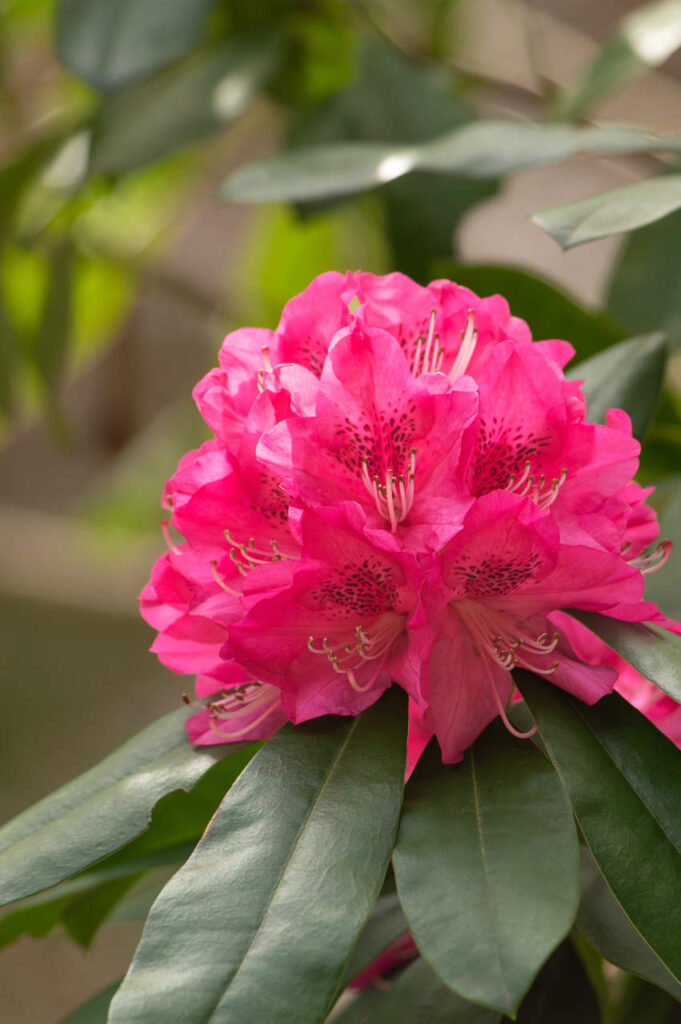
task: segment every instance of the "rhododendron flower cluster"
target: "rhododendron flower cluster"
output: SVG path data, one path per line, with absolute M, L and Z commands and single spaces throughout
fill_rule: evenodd
M 515 695 L 512 669 L 522 666 L 590 704 L 614 688 L 620 668 L 613 655 L 564 610 L 585 609 L 628 621 L 663 620 L 655 605 L 643 600 L 644 575 L 667 560 L 670 546 L 656 543 L 657 523 L 644 491 L 633 480 L 640 450 L 625 412 L 612 409 L 605 424 L 589 423 L 581 386 L 562 372 L 575 350 L 564 340 L 535 341 L 501 296 L 483 298 L 447 280 L 421 287 L 401 274 L 327 273 L 287 304 L 277 330 L 241 329 L 226 336 L 216 368 L 195 387 L 195 400 L 214 437 L 183 458 L 164 492 L 173 527 L 185 538 L 161 556 L 141 597 L 143 615 L 159 634 L 152 648 L 170 669 L 196 675 L 197 713 L 187 722 L 191 739 L 199 745 L 270 736 L 286 719 L 296 723 L 327 714 L 355 715 L 377 700 L 389 685 L 400 685 L 409 696 L 411 760 L 434 733 L 448 762 L 456 761 L 490 721 L 498 715 L 517 733 L 506 712 Z

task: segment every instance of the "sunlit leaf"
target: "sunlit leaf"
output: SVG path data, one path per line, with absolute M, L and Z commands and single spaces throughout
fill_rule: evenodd
M 284 1019 L 292 1024 L 322 1020 L 334 999 L 360 933 L 380 891 L 394 841 L 401 802 L 406 744 L 406 709 L 403 695 L 394 688 L 359 717 L 320 720 L 300 727 L 286 726 L 257 753 L 228 794 L 192 857 L 164 889 L 152 909 L 132 966 L 112 1005 L 111 1024 L 157 1022 Z
M 650 224 L 681 208 L 681 174 L 670 174 L 643 180 L 565 204 L 536 212 L 532 216 L 533 221 L 556 240 L 565 249 L 590 241 L 625 232 Z
M 408 785 L 393 862 L 398 891 L 410 928 L 422 954 L 446 984 L 463 997 L 501 1011 L 513 1013 L 547 956 L 567 933 L 575 917 L 578 899 L 578 842 L 572 815 L 559 781 L 548 762 L 533 745 L 515 739 L 496 723 L 473 745 L 460 766 L 441 765 L 439 748 L 431 742 Z
M 350 194 L 383 185 L 416 169 L 481 178 L 493 178 L 529 167 L 560 161 L 579 153 L 598 155 L 644 152 L 681 151 L 681 139 L 677 136 L 657 137 L 636 128 L 575 128 L 559 125 L 543 126 L 530 123 L 491 120 L 472 123 L 428 142 L 411 146 L 365 142 L 338 143 L 291 151 L 281 156 L 251 164 L 236 171 L 223 183 L 220 193 L 222 200 L 234 202 L 303 201 Z M 657 180 L 674 181 L 671 176 Z M 546 216 L 538 213 L 534 219 Z

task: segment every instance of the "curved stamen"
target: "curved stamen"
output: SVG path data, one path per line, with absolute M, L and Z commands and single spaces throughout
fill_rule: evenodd
M 665 540 L 658 543 L 652 552 L 629 559 L 629 564 L 640 569 L 642 575 L 648 575 L 657 571 L 665 565 L 671 556 L 673 547 L 672 541 Z
M 180 549 L 174 543 L 170 535 L 169 528 L 169 520 L 161 520 L 161 527 L 164 539 L 168 548 L 173 554 L 178 555 L 182 553 Z
M 568 475 L 567 469 L 563 469 L 559 478 L 554 478 L 549 487 L 546 486 L 546 477 L 542 473 L 536 482 L 532 473 L 530 460 L 526 460 L 522 472 L 518 478 L 514 473 L 510 475 L 505 490 L 511 493 L 515 493 L 522 497 L 529 496 L 541 511 L 550 507 L 556 499 Z
M 270 356 L 270 351 L 269 346 L 266 345 L 261 348 L 265 370 L 267 372 L 272 372 L 273 368 Z
M 512 725 L 508 718 L 497 689 L 488 659 L 483 656 L 482 658 L 485 668 L 486 675 L 488 679 L 496 706 L 499 714 L 505 727 L 510 734 L 519 739 L 529 739 L 536 733 L 537 729 L 536 721 L 530 730 L 524 732 L 517 729 Z
M 542 659 L 555 650 L 559 641 L 559 633 L 554 633 L 550 638 L 546 632 L 533 639 L 516 623 L 510 624 L 500 615 L 489 608 L 478 605 L 471 601 L 457 601 L 456 606 L 459 614 L 477 641 L 480 648 L 496 664 L 507 671 L 519 666 L 524 667 L 540 675 L 549 675 L 556 671 L 559 662 L 555 662 L 548 666 L 537 665 L 534 659 Z
M 256 546 L 255 540 L 252 536 L 247 543 L 238 542 L 233 536 L 229 529 L 224 529 L 224 535 L 231 547 L 229 554 L 241 573 L 244 574 L 257 565 L 266 564 L 284 559 L 276 540 L 269 539 L 270 551 L 264 550 Z
M 385 484 L 380 484 L 378 476 L 371 477 L 369 473 L 369 464 L 367 456 L 362 459 L 362 480 L 367 490 L 373 499 L 379 514 L 389 521 L 392 532 L 396 531 L 397 525 L 407 517 L 413 503 L 415 495 L 415 471 L 416 449 L 412 448 L 410 452 L 407 474 L 396 475 L 391 468 L 386 471 Z
M 477 343 L 478 332 L 475 328 L 474 323 L 475 314 L 473 309 L 469 309 L 467 313 L 467 319 L 465 328 L 461 335 L 461 343 L 459 351 L 449 372 L 449 379 L 453 382 L 465 373 L 474 354 Z
M 241 597 L 241 594 L 227 585 L 218 573 L 216 560 L 212 560 L 210 563 L 210 567 L 211 573 L 215 581 L 222 590 L 229 594 L 237 597 Z
M 382 670 L 394 640 L 402 631 L 404 618 L 392 613 L 387 620 L 378 620 L 373 629 L 365 629 L 361 624 L 356 626 L 354 632 L 355 643 L 350 642 L 346 634 L 340 639 L 334 642 L 329 641 L 328 637 L 323 637 L 320 644 L 313 636 L 309 636 L 307 646 L 309 651 L 314 654 L 325 654 L 335 673 L 346 675 L 351 686 L 358 692 L 364 692 L 372 686 Z M 379 661 L 378 666 L 367 683 L 359 684 L 355 674 L 370 661 Z

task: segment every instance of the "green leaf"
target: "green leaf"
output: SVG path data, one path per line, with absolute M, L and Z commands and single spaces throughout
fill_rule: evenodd
M 499 1013 L 468 1002 L 446 987 L 423 958 L 419 957 L 400 974 L 389 990 L 370 1012 L 366 1019 L 366 1024 L 394 1024 L 398 1021 L 407 1021 L 411 1024 L 496 1024 L 500 1019 Z
M 625 970 L 638 975 L 659 986 L 681 1000 L 681 986 L 667 970 L 663 964 L 633 925 L 605 881 L 587 848 L 582 850 L 582 897 L 577 917 L 577 927 L 596 950 L 609 962 Z
M 49 796 L 0 829 L 0 904 L 8 903 L 52 886 L 124 845 L 148 827 L 151 809 L 161 797 L 177 789 L 190 789 L 215 762 L 242 748 L 236 744 L 203 749 L 192 747 L 186 739 L 184 721 L 192 712 L 182 708 L 156 721 L 94 768 Z
M 496 265 L 470 265 L 439 261 L 430 268 L 434 278 L 446 277 L 469 288 L 482 296 L 501 294 L 508 300 L 512 313 L 527 321 L 535 339 L 561 338 L 569 341 L 577 348 L 573 366 L 623 339 L 625 335 L 621 328 L 606 316 L 582 306 L 552 283 L 540 276 L 510 266 Z
M 120 979 L 95 994 L 92 998 L 62 1019 L 60 1024 L 107 1024 L 108 1012 L 111 1001 L 120 984 Z
M 72 72 L 102 90 L 114 89 L 133 79 L 151 72 L 188 52 L 199 39 L 205 19 L 215 0 L 136 0 L 61 0 L 58 10 L 56 26 L 56 54 Z
M 198 54 L 190 61 L 165 71 L 153 78 L 132 84 L 105 101 L 94 122 L 89 168 L 91 173 L 120 174 L 139 168 L 164 156 L 177 148 L 199 140 L 230 124 L 245 111 L 273 69 L 278 48 L 272 36 L 233 41 L 211 52 Z
M 376 959 L 394 942 L 408 930 L 407 923 L 396 893 L 390 892 L 380 897 L 360 936 L 354 949 L 343 980 L 338 988 L 343 988 L 355 978 Z
M 681 346 L 681 210 L 632 234 L 618 253 L 610 281 L 607 305 L 608 311 L 632 333 L 644 333 L 660 329 L 665 331 L 671 347 Z
M 286 726 L 258 752 L 225 799 L 192 857 L 167 885 L 153 907 L 130 970 L 111 1008 L 111 1024 L 153 1022 L 286 1020 L 288 1024 L 323 1019 L 334 998 L 358 938 L 379 893 L 394 841 L 402 796 L 406 741 L 406 710 L 403 695 L 395 688 L 358 717 L 320 720 L 300 727 Z
M 569 613 L 579 620 L 644 676 L 677 701 L 681 703 L 681 641 L 677 636 L 650 624 L 624 622 L 593 612 L 588 612 L 571 609 Z
M 537 722 L 539 732 L 566 791 L 583 834 L 600 870 L 628 917 L 675 978 L 681 978 L 681 860 L 677 846 L 680 825 L 678 811 L 681 782 L 681 754 L 649 721 L 615 694 L 589 707 L 526 672 L 517 672 L 520 689 Z M 674 764 L 672 777 L 665 769 Z
M 624 977 L 623 992 L 617 1002 L 616 1024 L 681 1024 L 681 1008 L 668 993 L 636 977 Z
M 542 210 L 532 214 L 531 219 L 559 243 L 565 249 L 590 241 L 633 230 L 652 223 L 668 215 L 681 207 L 681 174 L 667 174 L 637 182 L 562 205 Z
M 583 389 L 588 405 L 588 416 L 590 421 L 604 423 L 608 409 L 623 408 L 631 417 L 634 436 L 641 440 L 653 417 L 660 396 L 666 363 L 666 338 L 660 332 L 646 336 L 633 338 L 618 344 L 570 369 L 565 375 L 570 379 L 582 379 L 585 383 Z
M 399 896 L 418 948 L 445 983 L 464 998 L 512 1014 L 544 960 L 566 934 L 574 920 L 578 899 L 578 842 L 571 811 L 551 766 L 533 745 L 512 738 L 499 723 L 494 725 L 473 745 L 460 766 L 441 765 L 439 750 L 433 741 L 422 758 L 408 786 L 393 861 Z
M 423 170 L 481 178 L 493 178 L 529 167 L 560 161 L 580 152 L 596 155 L 643 152 L 681 151 L 681 139 L 677 136 L 657 137 L 633 127 L 575 128 L 560 125 L 544 126 L 521 122 L 492 120 L 473 123 L 419 145 L 382 144 L 373 142 L 338 143 L 291 151 L 281 156 L 251 164 L 234 172 L 221 186 L 220 198 L 232 202 L 305 201 L 355 193 L 386 184 L 414 170 Z M 655 181 L 672 182 L 674 177 L 668 176 Z
M 678 0 L 658 0 L 641 6 L 627 15 L 612 38 L 605 45 L 576 87 L 565 92 L 555 105 L 558 116 L 573 118 L 580 116 L 619 87 L 638 76 L 646 70 L 663 64 L 681 44 L 681 5 Z
M 8 945 L 25 933 L 39 938 L 45 936 L 59 923 L 66 922 L 74 941 L 87 945 L 97 929 L 118 901 L 144 872 L 162 865 L 180 865 L 192 851 L 193 844 L 185 843 L 113 865 L 107 860 L 95 868 L 48 890 L 29 897 L 6 909 L 0 918 L 0 949 Z
M 579 957 L 569 941 L 565 941 L 554 953 L 542 969 L 521 1006 L 516 1019 L 518 1024 L 592 1024 L 602 1024 L 602 1017 L 598 999 Z
M 371 42 L 363 45 L 360 56 L 358 79 L 353 85 L 305 115 L 295 124 L 290 141 L 291 148 L 342 141 L 399 142 L 408 144 L 427 140 L 437 134 L 460 127 L 472 119 L 468 109 L 451 89 L 451 75 L 444 75 L 406 58 L 393 48 Z M 496 182 L 475 182 L 465 178 L 422 173 L 417 173 L 387 185 L 382 192 L 386 232 L 392 249 L 396 268 L 425 283 L 432 258 L 451 256 L 454 229 L 461 216 L 477 202 L 493 194 L 497 188 Z M 304 215 L 310 207 L 303 207 Z

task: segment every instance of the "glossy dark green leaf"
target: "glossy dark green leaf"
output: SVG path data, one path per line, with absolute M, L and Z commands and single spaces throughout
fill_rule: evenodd
M 441 765 L 438 747 L 431 743 L 409 783 L 393 860 L 399 895 L 411 930 L 421 952 L 445 983 L 463 997 L 500 1011 L 513 1013 L 543 962 L 571 927 L 578 903 L 578 844 L 574 821 L 560 783 L 547 760 L 531 744 L 514 739 L 496 723 L 476 742 L 459 766 Z
M 671 696 L 676 701 L 681 702 L 681 640 L 677 636 L 650 624 L 622 622 L 597 613 L 571 610 L 571 614 L 578 619 L 643 675 Z
M 602 1024 L 601 1010 L 598 999 L 580 959 L 570 942 L 566 940 L 554 953 L 542 969 L 520 1007 L 516 1020 L 518 1024 Z
M 681 986 L 667 970 L 664 965 L 633 925 L 605 881 L 588 849 L 582 849 L 582 896 L 577 917 L 577 927 L 595 949 L 610 963 L 644 978 L 667 991 L 681 1000 Z
M 545 680 L 520 672 L 518 676 L 519 687 L 535 718 L 542 739 L 565 788 L 584 837 L 604 877 L 629 918 L 676 979 L 681 978 L 681 856 L 674 843 L 679 830 L 678 791 L 681 786 L 681 753 L 637 711 L 613 694 L 591 708 L 561 692 Z M 660 766 L 675 764 L 672 777 Z
M 249 165 L 233 173 L 222 185 L 220 197 L 229 202 L 304 201 L 354 193 L 377 187 L 415 170 L 438 172 L 480 178 L 493 178 L 529 167 L 563 160 L 578 152 L 596 155 L 658 151 L 681 151 L 681 139 L 676 137 L 660 138 L 634 128 L 574 128 L 559 125 L 545 126 L 513 121 L 484 121 L 470 124 L 425 143 L 410 146 L 369 142 L 338 143 L 291 151 L 281 156 Z M 671 176 L 656 181 L 673 181 Z
M 590 421 L 604 423 L 609 408 L 622 408 L 630 415 L 634 436 L 641 439 L 653 417 L 660 396 L 666 363 L 666 338 L 661 332 L 651 335 L 629 339 L 616 345 L 569 370 L 565 376 L 585 381 L 583 389 L 588 405 L 588 417 Z
M 130 971 L 112 1005 L 111 1024 L 200 1021 L 204 1022 L 286 1020 L 288 1024 L 323 1019 L 345 974 L 354 946 L 379 894 L 393 845 L 401 803 L 406 745 L 406 708 L 403 696 L 395 687 L 376 704 L 356 718 L 334 718 L 284 728 L 259 751 L 228 794 L 189 861 L 166 886 L 153 907 Z
M 583 306 L 546 279 L 515 267 L 499 265 L 471 265 L 437 261 L 431 269 L 434 278 L 444 277 L 470 288 L 481 296 L 500 294 L 506 298 L 513 314 L 527 320 L 535 339 L 561 338 L 569 341 L 575 346 L 576 354 L 571 366 L 598 353 L 623 339 L 625 335 L 621 328 L 606 316 Z
M 663 329 L 672 348 L 681 345 L 681 210 L 631 234 L 619 252 L 610 278 L 607 305 L 609 312 L 632 333 L 643 333 Z
M 92 998 L 62 1019 L 58 1024 L 107 1024 L 108 1012 L 111 1001 L 120 984 L 120 979 L 95 994 Z
M 61 0 L 58 9 L 56 27 L 56 48 L 58 56 L 71 71 L 102 90 L 117 88 L 128 81 L 151 72 L 188 52 L 199 39 L 205 18 L 216 0 L 131 0 Z
M 94 768 L 49 796 L 0 829 L 0 904 L 8 903 L 52 886 L 121 847 L 147 828 L 152 808 L 161 797 L 177 789 L 190 789 L 217 761 L 244 747 L 236 744 L 203 749 L 192 747 L 187 740 L 183 722 L 191 712 L 183 708 L 156 721 Z
M 542 210 L 533 214 L 531 219 L 566 249 L 590 241 L 633 230 L 652 223 L 672 213 L 681 207 L 681 174 L 671 174 L 643 180 L 566 204 Z
M 466 1001 L 444 985 L 425 960 L 420 956 L 400 974 L 389 989 L 370 1012 L 366 1019 L 366 1024 L 394 1024 L 398 1021 L 407 1021 L 411 1024 L 496 1024 L 500 1019 L 500 1013 Z
M 132 84 L 105 101 L 95 120 L 90 157 L 90 173 L 120 174 L 140 167 L 164 156 L 176 148 L 199 140 L 232 122 L 244 112 L 274 67 L 277 47 L 273 38 L 237 40 L 141 82 Z

